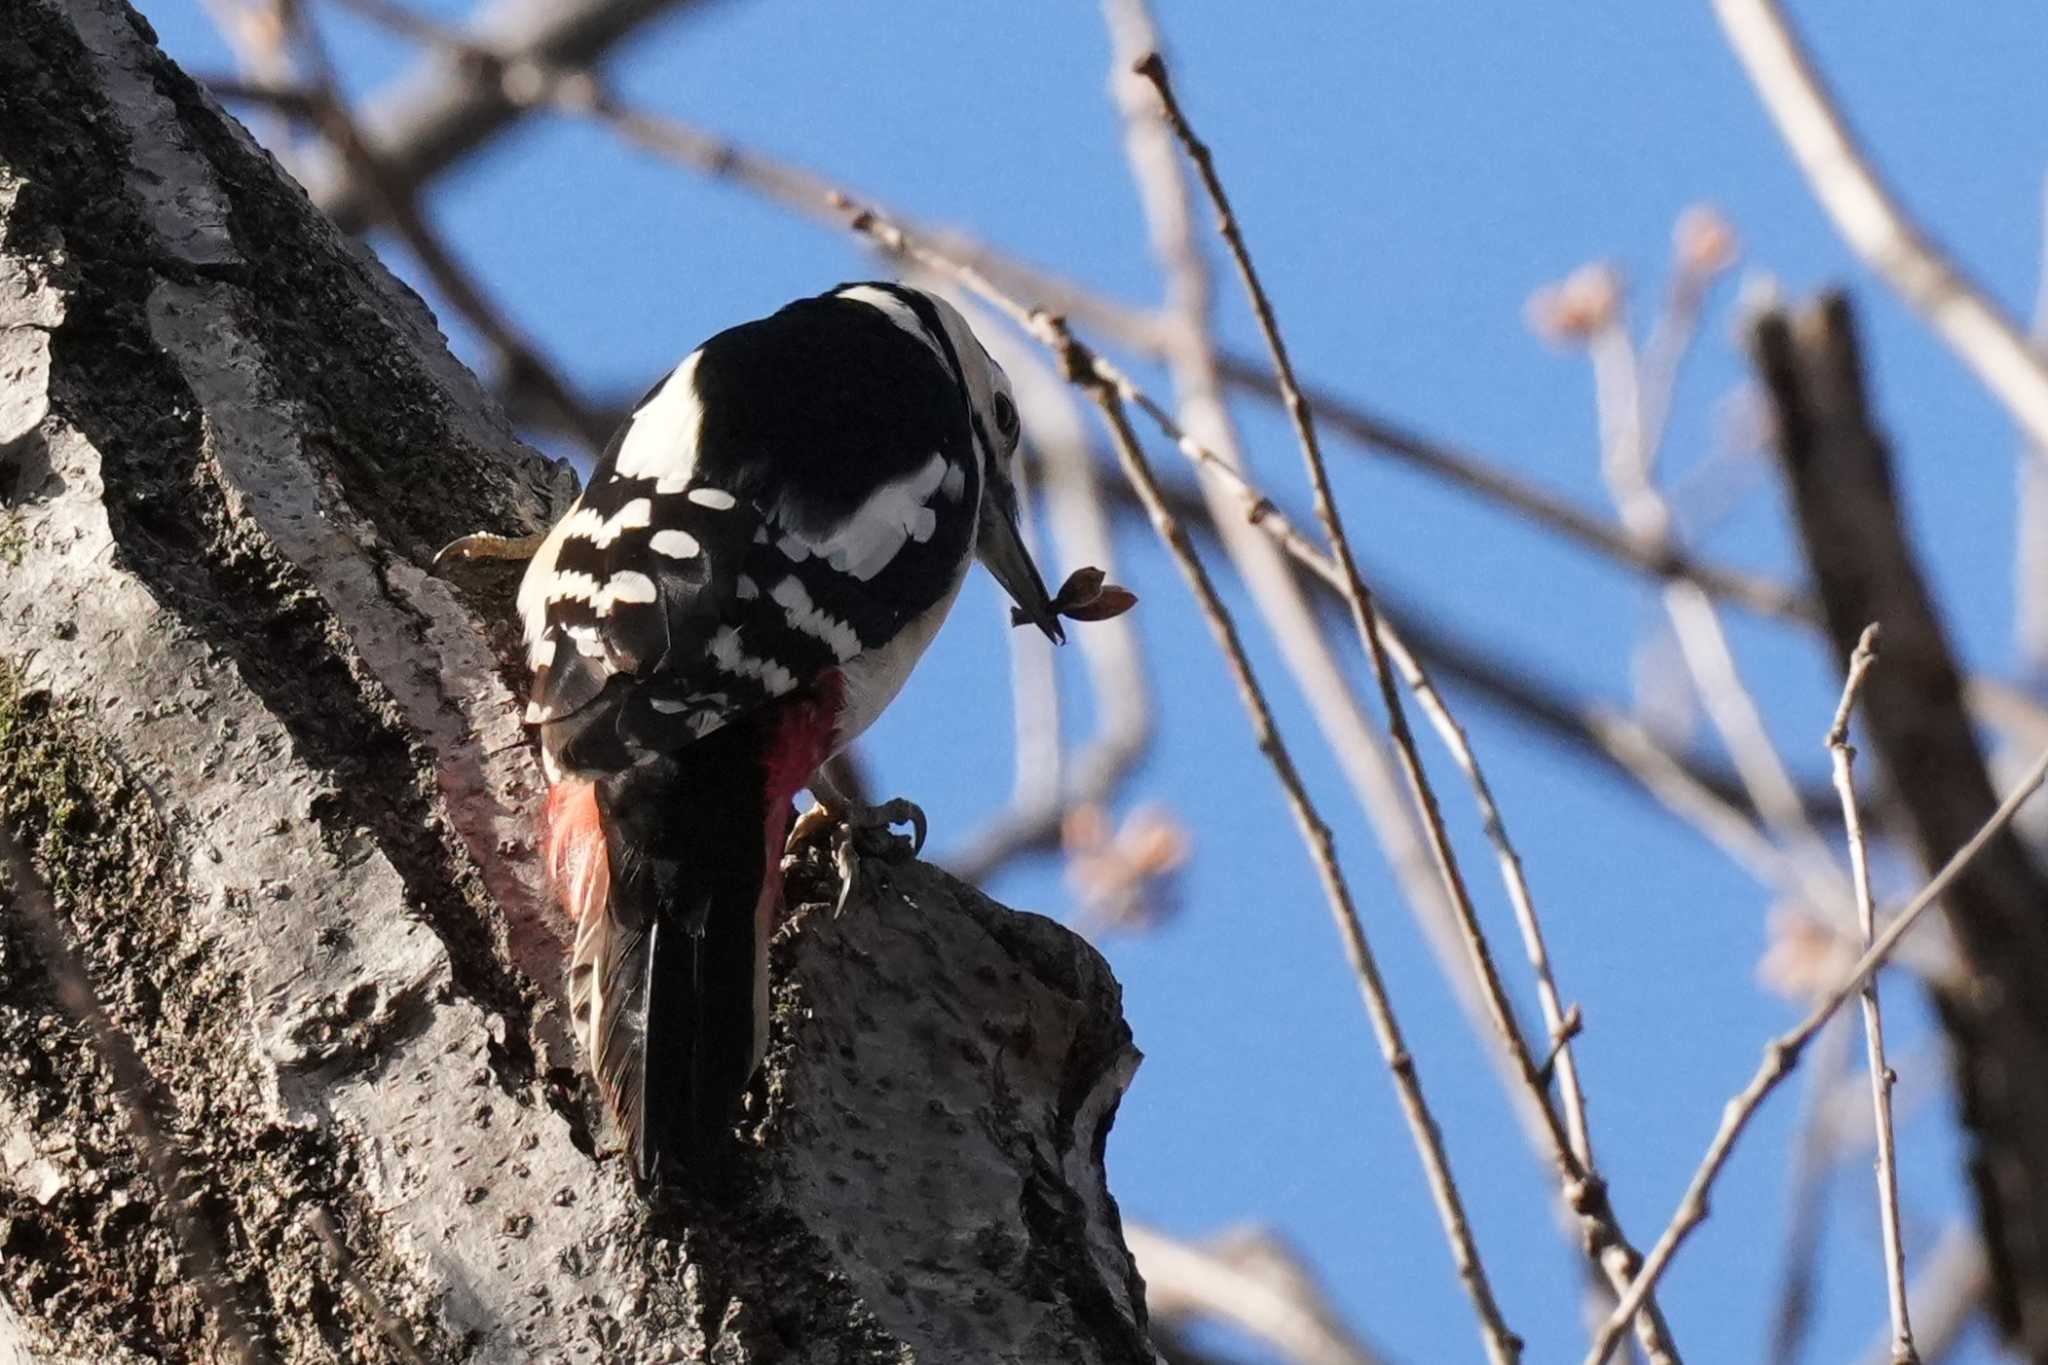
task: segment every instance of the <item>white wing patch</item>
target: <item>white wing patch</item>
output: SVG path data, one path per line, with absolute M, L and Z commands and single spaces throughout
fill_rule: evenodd
M 737 629 L 726 625 L 712 636 L 710 651 L 713 661 L 720 669 L 731 676 L 756 678 L 771 696 L 780 696 L 794 689 L 795 679 L 788 669 L 772 660 L 750 656 L 742 650 Z
M 587 601 L 595 605 L 599 598 L 601 590 L 597 581 L 592 575 L 578 571 L 560 571 L 549 576 L 543 586 L 543 598 L 549 602 L 573 599 Z
M 682 560 L 695 558 L 700 552 L 701 546 L 697 538 L 685 531 L 671 528 L 663 530 L 653 535 L 649 543 L 651 549 L 656 553 L 669 558 Z
M 843 664 L 861 652 L 862 642 L 852 627 L 816 607 L 803 583 L 794 576 L 787 576 L 771 592 L 772 599 L 784 608 L 786 617 L 792 628 L 824 641 L 831 649 L 836 659 Z
M 816 554 L 834 569 L 866 582 L 884 569 L 908 540 L 924 543 L 936 531 L 937 515 L 926 505 L 952 467 L 943 454 L 936 453 L 914 473 L 876 489 L 851 516 L 824 537 L 816 540 L 796 530 L 786 530 L 778 546 L 794 563 Z
M 703 410 L 694 382 L 701 351 L 694 352 L 677 366 L 653 398 L 633 414 L 616 458 L 615 470 L 620 477 L 656 479 L 656 494 L 681 493 L 688 487 L 696 465 Z
M 621 571 L 608 578 L 594 601 L 594 609 L 601 615 L 609 612 L 618 603 L 641 604 L 655 602 L 657 595 L 655 584 L 646 574 L 635 571 Z
M 699 486 L 689 490 L 687 496 L 690 501 L 713 510 L 729 510 L 736 506 L 737 500 L 733 494 L 725 490 L 706 486 Z

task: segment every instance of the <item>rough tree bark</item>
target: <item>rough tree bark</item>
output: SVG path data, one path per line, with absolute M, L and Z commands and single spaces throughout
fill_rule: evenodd
M 1798 524 L 1837 657 L 1844 666 L 1868 623 L 1882 626 L 1882 656 L 1863 689 L 1863 717 L 1883 762 L 1910 840 L 1930 872 L 1947 861 L 1987 820 L 1999 802 L 1964 702 L 1963 685 L 1938 609 L 1918 565 L 1895 489 L 1890 449 L 1870 410 L 1853 316 L 1845 295 L 1830 294 L 1796 316 L 1768 311 L 1754 325 L 1752 345 L 1772 406 Z M 1992 1288 L 1991 1305 L 2006 1341 L 2029 1361 L 2048 1362 L 2048 989 L 2048 878 L 2010 829 L 1985 848 L 1945 901 L 1944 912 L 1968 968 L 1965 985 L 1937 990 L 1936 1002 L 1952 1047 Z
M 155 46 L 148 26 L 116 0 L 0 2 L 0 821 L 27 847 L 101 1003 L 154 1077 L 144 1098 L 184 1163 L 182 1197 L 227 1264 L 229 1298 L 261 1359 L 431 1360 L 1153 1361 L 1141 1294 L 1103 1174 L 1102 1144 L 1137 1059 L 1106 964 L 1057 924 L 999 907 L 921 864 L 871 864 L 873 892 L 839 918 L 800 907 L 778 941 L 775 1044 L 723 1197 L 655 1218 L 630 1194 L 563 1026 L 558 932 L 535 893 L 529 823 L 538 778 L 516 714 L 506 581 L 451 584 L 422 569 L 434 547 L 469 529 L 530 530 L 548 504 L 553 472 L 515 440 L 411 295 L 346 240 Z M 0 1360 L 233 1359 L 87 1032 L 60 1005 L 16 887 L 0 887 Z M 828 898 L 817 868 L 792 873 L 792 904 Z

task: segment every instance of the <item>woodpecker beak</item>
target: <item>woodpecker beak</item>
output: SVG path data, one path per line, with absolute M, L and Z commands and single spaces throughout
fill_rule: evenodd
M 1022 539 L 1015 489 L 1006 480 L 990 478 L 982 503 L 977 541 L 977 554 L 1015 603 L 1027 621 L 1038 626 L 1054 643 L 1064 643 L 1064 633 L 1041 575 Z

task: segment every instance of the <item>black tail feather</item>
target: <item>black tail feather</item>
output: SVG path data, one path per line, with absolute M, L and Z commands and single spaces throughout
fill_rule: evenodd
M 653 758 L 598 783 L 597 802 L 609 857 L 611 882 L 600 929 L 579 941 L 574 972 L 588 968 L 590 1048 L 597 1076 L 624 1134 L 636 1177 L 644 1181 L 697 1169 L 722 1150 L 763 1045 L 765 1022 L 757 1017 L 757 979 L 767 963 L 756 912 L 768 870 L 765 845 L 765 778 L 754 726 L 734 724 L 682 751 Z

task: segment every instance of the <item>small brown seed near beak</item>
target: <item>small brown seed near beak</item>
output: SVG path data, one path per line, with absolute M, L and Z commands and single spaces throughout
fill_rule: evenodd
M 1104 570 L 1093 566 L 1085 566 L 1072 572 L 1052 599 L 1054 614 L 1076 621 L 1097 621 L 1110 619 L 1129 611 L 1138 601 L 1136 594 L 1121 586 L 1106 582 Z M 1030 619 L 1021 608 L 1012 607 L 1012 625 L 1026 625 Z

